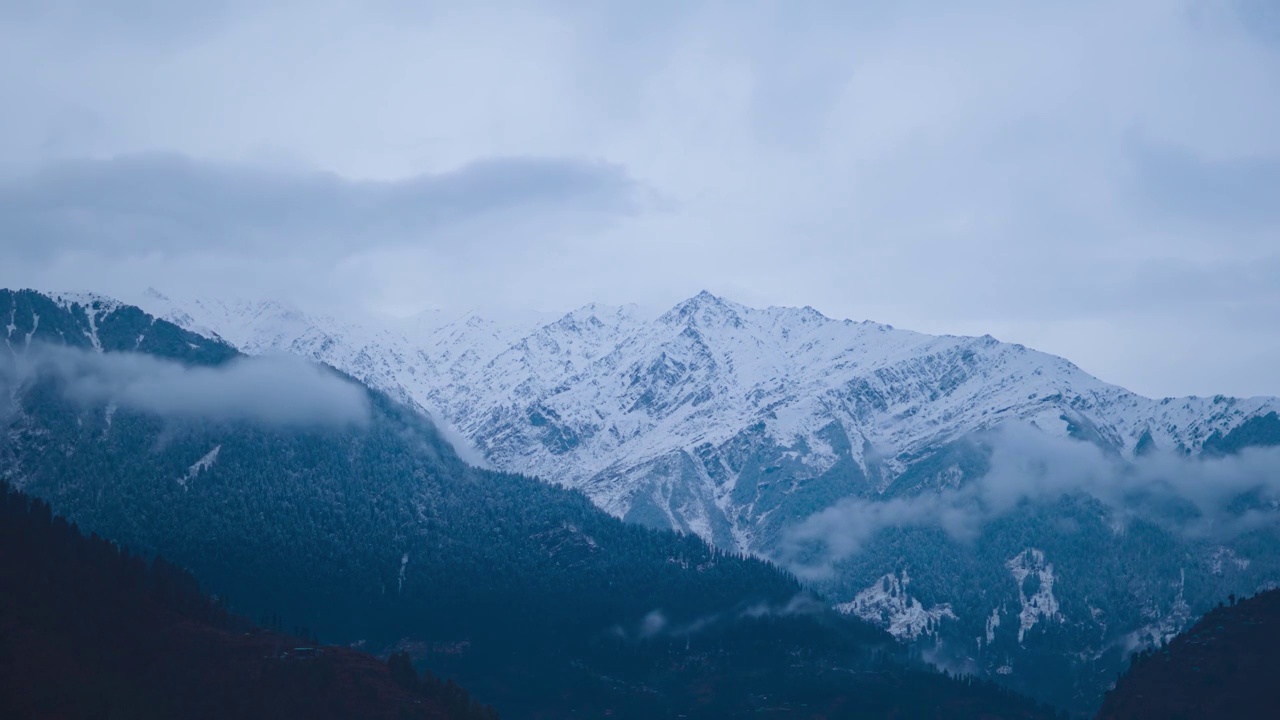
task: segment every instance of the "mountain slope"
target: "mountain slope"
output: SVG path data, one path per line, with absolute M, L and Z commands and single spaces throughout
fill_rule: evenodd
M 188 568 L 235 607 L 256 616 L 280 615 L 330 641 L 408 651 L 418 664 L 457 678 L 509 717 L 561 717 L 570 715 L 730 717 L 768 709 L 774 717 L 803 717 L 815 706 L 855 716 L 911 715 L 950 707 L 949 716 L 1037 717 L 1042 710 L 987 686 L 956 682 L 924 670 L 874 626 L 828 611 L 787 575 L 763 562 L 716 551 L 697 538 L 629 525 L 597 510 L 583 495 L 522 476 L 480 470 L 464 464 L 422 414 L 366 389 L 367 416 L 358 422 L 331 423 L 281 412 L 282 395 L 271 396 L 270 414 L 255 418 L 174 413 L 174 399 L 222 402 L 173 383 L 158 403 L 136 383 L 115 382 L 110 373 L 142 363 L 176 384 L 189 372 L 224 387 L 261 361 L 245 360 L 224 345 L 102 299 L 2 292 L 0 306 L 12 319 L 10 367 L 0 469 L 11 482 L 46 500 L 81 525 L 145 553 L 160 552 Z M 317 393 L 352 387 L 352 381 L 333 375 Z M 256 397 L 236 387 L 231 394 L 251 406 Z M 156 354 L 136 355 L 131 348 L 156 347 Z
M 728 549 L 765 553 L 773 547 L 779 526 L 849 495 L 881 496 L 958 483 L 966 468 L 944 456 L 948 445 L 1009 421 L 1032 424 L 1054 437 L 1081 437 L 1128 459 L 1160 449 L 1195 455 L 1241 442 L 1280 444 L 1280 401 L 1274 398 L 1189 398 L 1152 400 L 1101 382 L 1060 358 L 983 337 L 929 336 L 873 323 L 830 320 L 810 308 L 751 309 L 702 292 L 654 319 L 634 309 L 591 305 L 536 327 L 516 323 L 500 329 L 473 316 L 423 332 L 315 316 L 278 304 L 176 303 L 156 294 L 148 296 L 158 315 L 223 336 L 248 353 L 282 349 L 328 363 L 398 397 L 410 399 L 455 427 L 496 467 L 546 477 L 579 488 L 610 513 L 649 524 L 691 531 Z M 782 489 L 767 474 L 787 481 Z
M 42 504 L 0 485 L 0 629 L 0 714 L 7 718 L 273 718 L 280 717 L 486 720 L 497 715 L 463 701 L 458 711 L 445 710 L 455 700 L 437 685 L 431 692 L 426 684 L 398 683 L 385 663 L 345 647 L 313 648 L 304 640 L 260 629 L 234 617 L 199 592 L 194 579 L 159 558 L 149 564 L 100 539 L 85 537 Z
M 1098 716 L 1100 720 L 1127 720 L 1131 718 L 1272 718 L 1280 704 L 1280 690 L 1274 682 L 1274 672 L 1280 665 L 1280 591 L 1271 590 L 1252 597 L 1224 607 L 1220 605 L 1163 647 L 1142 653 L 1108 695 Z
M 943 665 L 989 677 L 1081 712 L 1091 712 L 1128 653 L 1170 636 L 1228 592 L 1249 593 L 1280 579 L 1274 513 L 1279 462 L 1259 449 L 1280 445 L 1280 402 L 1273 398 L 1148 399 L 1100 381 L 1063 359 L 987 338 L 929 336 L 873 323 L 830 320 L 810 308 L 750 309 L 703 292 L 660 315 L 594 304 L 542 324 L 495 324 L 470 315 L 454 322 L 436 316 L 396 324 L 363 319 L 337 321 L 273 303 L 176 302 L 154 293 L 144 302 L 158 313 L 227 338 L 248 352 L 282 350 L 327 362 L 416 405 L 452 427 L 491 465 L 579 488 L 607 512 L 639 524 L 691 532 L 723 548 L 777 558 L 832 597 L 840 609 L 881 624 Z M 1237 494 L 1203 504 L 1205 487 L 1239 488 Z

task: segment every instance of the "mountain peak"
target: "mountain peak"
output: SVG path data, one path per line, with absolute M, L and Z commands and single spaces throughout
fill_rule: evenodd
M 718 306 L 726 306 L 734 304 L 704 289 L 695 295 L 677 304 L 676 308 L 687 306 L 703 307 Z
M 703 290 L 696 295 L 679 303 L 661 317 L 660 321 L 666 324 L 694 324 L 704 327 L 722 327 L 726 326 L 741 327 L 742 323 L 741 315 L 746 311 L 744 307 L 726 300 L 713 294 L 706 290 Z
M 603 327 L 619 328 L 624 324 L 638 319 L 644 314 L 641 308 L 636 304 L 614 305 L 596 302 L 591 302 L 565 314 L 553 322 L 546 324 L 546 328 L 555 327 L 567 328 L 585 324 Z

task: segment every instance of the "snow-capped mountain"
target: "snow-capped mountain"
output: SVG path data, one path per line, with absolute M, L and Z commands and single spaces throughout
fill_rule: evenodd
M 927 485 L 956 484 L 967 470 L 943 451 L 952 443 L 1010 420 L 1031 424 L 1051 435 L 1087 439 L 1125 458 L 1161 448 L 1195 455 L 1249 421 L 1280 409 L 1277 398 L 1207 398 L 1149 399 L 1096 379 L 1062 358 L 984 337 L 931 336 L 876 323 L 829 319 L 811 308 L 748 308 L 704 292 L 655 317 L 634 308 L 589 305 L 550 321 L 537 317 L 501 322 L 471 314 L 449 319 L 433 313 L 408 320 L 341 320 L 274 302 L 175 302 L 152 291 L 142 306 L 191 330 L 220 336 L 246 352 L 288 351 L 323 361 L 420 406 L 460 432 L 492 465 L 580 488 L 608 512 L 644 523 L 690 531 L 731 550 L 767 552 L 782 526 L 845 496 L 894 496 Z
M 784 560 L 798 527 L 849 499 L 891 507 L 904 518 L 932 498 L 959 497 L 991 471 L 990 433 L 1012 426 L 1062 444 L 1086 444 L 1120 467 L 1136 466 L 1149 455 L 1193 464 L 1255 445 L 1280 445 L 1280 400 L 1273 398 L 1145 398 L 1091 376 L 1062 358 L 984 337 L 931 336 L 876 323 L 829 319 L 811 308 L 748 308 L 704 292 L 664 312 L 592 304 L 559 317 L 429 313 L 406 319 L 326 316 L 274 301 L 175 300 L 151 291 L 134 303 L 191 331 L 218 336 L 248 353 L 293 352 L 332 365 L 429 413 L 476 461 L 579 488 L 603 509 L 634 522 L 692 532 L 724 548 Z M 859 548 L 827 563 L 827 576 L 811 578 L 839 609 L 878 622 L 938 664 L 991 677 L 1065 706 L 1090 708 L 1133 650 L 1171 634 L 1230 592 L 1249 593 L 1280 580 L 1274 519 L 1231 536 L 1190 535 L 1085 497 L 1061 495 L 988 516 L 979 539 L 962 540 L 938 527 L 891 521 Z M 1273 519 L 1280 501 L 1271 494 L 1245 496 L 1239 510 L 1260 509 Z M 836 516 L 837 524 L 859 523 L 859 516 Z

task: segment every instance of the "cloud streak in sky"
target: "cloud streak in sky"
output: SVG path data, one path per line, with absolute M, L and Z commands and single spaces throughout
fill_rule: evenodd
M 354 246 L 365 250 L 398 245 L 438 246 L 440 228 L 507 214 L 529 223 L 531 215 L 564 212 L 611 213 L 628 211 L 635 185 L 621 168 L 605 164 L 558 159 L 508 158 L 475 162 L 452 172 L 418 176 L 398 181 L 349 181 L 331 174 L 281 171 L 201 162 L 183 156 L 150 154 L 105 160 L 58 163 L 30 176 L 0 183 L 0 235 L 10 239 L 7 248 L 31 256 L 47 256 L 69 251 L 94 252 L 115 255 L 237 253 L 259 257 L 303 253 L 321 257 L 344 257 Z

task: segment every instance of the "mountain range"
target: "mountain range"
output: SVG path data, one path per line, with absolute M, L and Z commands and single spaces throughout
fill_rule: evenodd
M 935 673 L 911 650 L 863 619 L 834 611 L 825 600 L 767 561 L 714 548 L 693 535 L 625 523 L 594 507 L 584 495 L 528 476 L 468 466 L 423 413 L 334 369 L 292 357 L 254 358 L 125 304 L 98 298 L 2 290 L 0 314 L 11 319 L 0 356 L 0 479 L 81 527 L 145 557 L 163 556 L 191 573 L 233 611 L 329 643 L 358 647 L 463 683 L 476 698 L 510 718 L 591 717 L 811 717 L 815 712 L 844 717 L 921 716 L 1036 718 L 1051 715 L 1045 708 L 994 686 Z
M 875 323 L 829 319 L 811 308 L 749 308 L 704 292 L 662 312 L 592 304 L 559 317 L 490 318 L 429 312 L 409 319 L 339 318 L 272 301 L 175 300 L 151 290 L 137 302 L 155 316 L 251 355 L 286 352 L 330 365 L 432 417 L 468 461 L 578 489 L 600 508 L 631 523 L 695 535 L 729 552 L 769 558 L 791 569 L 841 611 L 879 624 L 942 667 L 988 677 L 1077 712 L 1091 711 L 1133 651 L 1170 637 L 1228 592 L 1252 593 L 1280 580 L 1274 521 L 1276 461 L 1264 448 L 1280 444 L 1280 402 L 1273 398 L 1146 398 L 1094 378 L 1064 359 L 985 337 L 930 336 Z M 84 314 L 85 336 L 94 345 L 96 318 L 121 306 L 105 297 L 58 295 L 53 299 Z
M 883 497 L 958 484 L 971 472 L 947 451 L 956 442 L 1012 421 L 1032 425 L 1051 437 L 1084 439 L 1124 459 L 1164 450 L 1192 456 L 1237 448 L 1250 432 L 1262 432 L 1256 444 L 1280 442 L 1280 398 L 1147 398 L 1100 381 L 1062 358 L 984 337 L 931 336 L 876 323 L 829 319 L 811 308 L 749 308 L 703 292 L 656 316 L 636 308 L 589 305 L 554 319 L 491 320 L 471 313 L 449 320 L 436 311 L 402 321 L 344 321 L 275 302 L 176 301 L 153 291 L 144 296 L 142 307 L 187 329 L 224 339 L 247 354 L 284 350 L 324 362 L 420 407 L 456 430 L 494 467 L 548 478 L 582 490 L 601 508 L 627 520 L 691 532 L 729 550 L 768 553 L 782 525 L 847 496 Z

